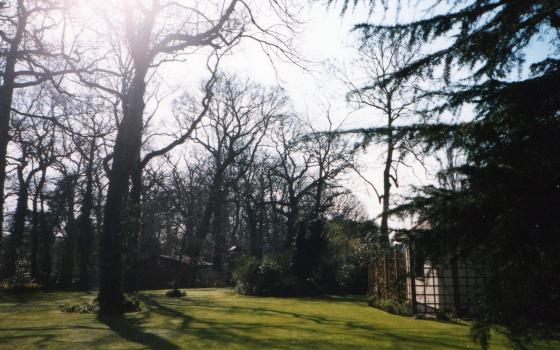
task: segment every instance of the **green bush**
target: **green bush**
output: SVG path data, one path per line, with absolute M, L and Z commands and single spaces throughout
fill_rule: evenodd
M 265 256 L 258 269 L 257 282 L 256 287 L 258 295 L 282 295 L 287 294 L 287 291 L 293 289 L 293 281 L 296 278 L 290 276 L 288 263 L 287 265 L 285 261 L 282 261 L 282 257 Z
M 376 301 L 372 300 L 369 302 L 372 306 L 392 314 L 407 316 L 412 316 L 412 304 L 408 301 L 402 302 L 392 299 L 381 299 Z
M 288 250 L 284 253 L 267 255 L 260 260 L 249 256 L 241 257 L 237 260 L 232 272 L 233 279 L 238 293 L 252 295 L 289 296 L 307 296 L 321 294 L 365 294 L 367 290 L 367 267 L 372 255 L 372 248 L 375 244 L 375 239 L 378 235 L 378 229 L 373 221 L 360 222 L 356 221 L 335 219 L 327 222 L 323 225 L 317 222 L 306 225 L 301 225 L 300 229 L 305 230 L 299 237 L 298 245 L 292 250 Z
M 63 312 L 70 313 L 99 313 L 99 304 L 97 299 L 88 302 L 77 304 L 63 304 L 59 306 L 59 310 Z M 125 313 L 140 312 L 146 310 L 144 305 L 136 296 L 132 295 L 125 295 Z
M 377 229 L 373 222 L 356 222 L 340 220 L 336 220 L 328 223 L 326 228 L 327 248 L 323 255 L 322 260 L 323 270 L 331 273 L 332 277 L 327 276 L 326 283 L 322 286 L 327 288 L 327 293 L 364 294 L 367 292 L 367 267 L 371 259 L 372 254 L 372 250 L 375 245 L 373 239 L 376 237 Z
M 168 291 L 165 294 L 166 297 L 176 298 L 180 298 L 186 296 L 186 294 L 185 292 L 178 289 L 172 289 Z
M 351 255 L 341 264 L 337 267 L 335 275 L 337 286 L 337 292 L 341 292 L 355 294 L 365 294 L 367 290 L 367 264 L 363 263 L 359 252 Z
M 297 294 L 298 287 L 297 279 L 291 271 L 289 257 L 282 255 L 267 255 L 260 261 L 252 257 L 246 257 L 240 260 L 237 267 L 233 270 L 233 277 L 236 284 L 236 291 L 241 294 L 252 295 L 285 296 Z
M 241 294 L 251 295 L 255 295 L 254 289 L 258 278 L 259 262 L 258 260 L 251 256 L 246 256 L 248 257 L 241 258 L 237 264 L 236 268 L 233 271 L 233 278 L 236 284 L 236 291 Z

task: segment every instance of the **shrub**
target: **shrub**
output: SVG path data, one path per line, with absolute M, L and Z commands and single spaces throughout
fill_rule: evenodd
M 373 253 L 373 247 L 376 245 L 375 240 L 378 230 L 373 222 L 356 222 L 340 220 L 335 220 L 328 223 L 326 228 L 327 248 L 322 257 L 322 267 L 321 271 L 330 273 L 333 276 L 324 275 L 323 286 L 327 288 L 328 293 L 366 294 L 367 290 L 367 269 Z
M 0 290 L 4 290 L 8 292 L 17 294 L 24 293 L 30 293 L 39 291 L 43 287 L 37 281 L 30 279 L 23 278 L 16 276 L 5 279 L 0 284 Z
M 277 296 L 286 296 L 298 294 L 298 286 L 297 279 L 291 271 L 289 257 L 285 255 L 270 255 L 264 257 L 261 262 L 253 257 L 247 257 L 240 260 L 236 269 L 234 269 L 233 276 L 236 283 L 236 291 L 241 294 L 252 295 Z
M 70 313 L 99 313 L 99 304 L 97 299 L 88 302 L 77 304 L 63 304 L 59 306 L 59 310 L 63 312 Z M 136 296 L 130 295 L 125 295 L 125 313 L 140 312 L 146 310 L 144 305 Z
M 92 300 L 92 301 L 84 303 L 78 304 L 63 304 L 59 306 L 60 311 L 68 313 L 98 313 L 99 311 L 99 305 L 97 301 L 96 300 Z
M 338 291 L 341 292 L 356 294 L 365 294 L 367 290 L 367 269 L 366 265 L 361 263 L 358 259 L 352 256 L 338 267 L 335 277 L 337 283 Z
M 286 291 L 286 284 L 288 277 L 287 268 L 281 264 L 281 261 L 275 257 L 266 256 L 258 268 L 257 282 L 255 286 L 256 290 L 259 295 L 283 295 Z
M 436 313 L 436 317 L 438 320 L 445 321 L 451 321 L 454 317 L 450 314 L 442 310 L 438 310 Z
M 371 300 L 370 305 L 392 314 L 408 316 L 412 316 L 412 304 L 408 301 L 402 302 L 392 299 L 381 299 L 377 301 Z
M 145 310 L 146 308 L 144 304 L 134 295 L 125 295 L 125 313 L 140 312 Z
M 166 297 L 179 298 L 186 296 L 186 294 L 185 292 L 178 289 L 172 289 L 168 291 L 165 294 Z
M 259 264 L 258 260 L 251 256 L 246 256 L 248 257 L 241 258 L 233 272 L 233 278 L 236 284 L 236 291 L 240 294 L 255 295 L 255 287 L 258 276 Z

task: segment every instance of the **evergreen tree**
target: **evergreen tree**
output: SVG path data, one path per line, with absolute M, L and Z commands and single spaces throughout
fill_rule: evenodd
M 421 124 L 399 129 L 399 133 L 425 146 L 427 152 L 452 147 L 464 154 L 464 162 L 440 172 L 439 177 L 454 176 L 461 184 L 453 189 L 435 186 L 420 187 L 414 197 L 393 211 L 403 214 L 413 214 L 430 223 L 430 228 L 407 232 L 425 245 L 432 259 L 444 262 L 463 257 L 476 260 L 490 272 L 477 310 L 472 335 L 487 348 L 490 327 L 505 331 L 515 347 L 520 348 L 533 337 L 551 337 L 557 335 L 560 322 L 560 284 L 558 251 L 560 247 L 560 226 L 556 217 L 560 203 L 560 148 L 557 143 L 560 135 L 560 61 L 554 51 L 560 49 L 560 1 L 538 1 L 474 0 L 468 1 L 438 1 L 427 18 L 409 23 L 385 26 L 366 23 L 357 25 L 356 29 L 368 35 L 381 33 L 406 38 L 411 45 L 429 44 L 443 38 L 449 45 L 410 63 L 387 80 L 420 73 L 436 74 L 438 67 L 443 67 L 444 89 L 434 92 L 445 101 L 431 111 L 437 114 L 447 111 L 457 112 L 464 105 L 474 105 L 475 116 L 472 120 L 449 124 Z M 525 67 L 525 56 L 528 48 L 536 39 L 547 40 L 552 53 L 530 67 L 530 74 L 514 76 L 514 70 Z M 383 128 L 363 130 L 371 138 L 388 132 Z M 466 79 L 453 79 L 459 69 L 471 73 Z M 373 7 L 379 4 L 386 5 L 384 1 L 366 1 Z M 358 2 L 345 0 L 343 9 Z

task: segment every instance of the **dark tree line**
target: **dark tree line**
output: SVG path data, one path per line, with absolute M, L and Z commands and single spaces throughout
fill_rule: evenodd
M 176 1 L 124 1 L 101 14 L 95 28 L 76 20 L 83 11 L 102 11 L 107 4 L 97 6 L 45 0 L 2 2 L 2 45 L 2 122 L 8 121 L 0 140 L 3 150 L 0 178 L 8 192 L 1 198 L 6 217 L 7 238 L 2 240 L 2 279 L 19 288 L 36 282 L 46 288 L 78 288 L 84 290 L 99 287 L 98 301 L 102 313 L 123 313 L 127 305 L 124 293 L 140 289 L 146 261 L 163 256 L 176 260 L 173 288 L 181 287 L 185 258 L 193 269 L 189 281 L 193 286 L 208 278 L 214 286 L 234 284 L 233 271 L 243 255 L 260 260 L 282 250 L 295 269 L 290 271 L 304 285 L 319 265 L 326 237 L 325 222 L 331 218 L 339 198 L 350 196 L 339 182 L 354 163 L 349 144 L 336 136 L 322 136 L 292 110 L 286 93 L 278 87 L 265 87 L 220 71 L 220 63 L 243 41 L 253 41 L 270 57 L 277 54 L 299 65 L 301 61 L 291 46 L 294 18 L 288 3 L 273 1 L 266 4 L 267 23 L 273 18 L 278 24 L 267 28 L 258 21 L 264 8 L 247 1 L 214 1 L 192 7 Z M 205 57 L 206 78 L 198 91 L 170 91 L 174 101 L 161 122 L 161 68 L 171 62 L 189 73 L 193 54 Z M 199 274 L 196 267 L 207 262 L 212 266 L 212 277 Z M 167 124 L 162 131 L 157 123 Z
M 269 90 L 249 82 L 222 76 L 217 84 L 213 102 L 207 117 L 203 119 L 204 128 L 199 131 L 194 139 L 198 146 L 193 157 L 183 154 L 176 158 L 169 156 L 151 176 L 161 194 L 169 198 L 172 210 L 166 209 L 171 215 L 165 219 L 168 223 L 165 229 L 171 232 L 163 246 L 179 256 L 187 255 L 195 264 L 202 260 L 211 261 L 216 275 L 216 283 L 226 284 L 231 282 L 232 273 L 238 263 L 237 254 L 258 259 L 283 252 L 294 263 L 296 271 L 304 271 L 301 280 L 309 278 L 314 266 L 310 262 L 321 255 L 321 240 L 325 239 L 325 230 L 321 229 L 312 232 L 311 228 L 323 225 L 327 219 L 333 217 L 331 211 L 340 196 L 349 196 L 339 181 L 343 173 L 351 168 L 353 163 L 349 144 L 337 137 L 325 138 L 302 126 L 304 121 L 289 111 L 286 96 L 278 89 Z

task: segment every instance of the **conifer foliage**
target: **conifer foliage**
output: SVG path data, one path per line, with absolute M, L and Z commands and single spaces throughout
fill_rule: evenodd
M 488 270 L 490 276 L 476 312 L 472 335 L 486 348 L 491 327 L 505 332 L 518 349 L 534 336 L 555 336 L 560 322 L 560 285 L 558 252 L 560 247 L 560 230 L 557 215 L 560 204 L 560 95 L 560 61 L 557 56 L 560 45 L 560 3 L 556 1 L 499 1 L 491 0 L 453 1 L 437 1 L 425 19 L 389 26 L 364 23 L 356 25 L 355 29 L 371 35 L 382 33 L 406 38 L 411 45 L 429 44 L 443 37 L 448 44 L 409 64 L 388 79 L 393 79 L 421 72 L 436 76 L 439 71 L 446 84 L 442 89 L 433 93 L 444 101 L 431 111 L 438 115 L 445 111 L 457 112 L 462 105 L 474 106 L 474 116 L 471 120 L 454 123 L 422 124 L 401 128 L 398 132 L 419 144 L 428 152 L 451 147 L 462 154 L 463 162 L 438 174 L 442 178 L 453 176 L 461 182 L 453 189 L 433 185 L 420 188 L 402 205 L 393 209 L 393 213 L 418 216 L 418 220 L 430 222 L 430 229 L 406 232 L 426 246 L 433 259 L 445 261 L 465 256 L 478 261 Z M 552 52 L 529 66 L 528 74 L 517 74 L 523 66 L 527 69 L 526 56 L 528 47 L 537 40 L 548 42 Z M 362 130 L 368 138 L 381 137 L 387 130 L 381 129 Z M 458 71 L 471 73 L 467 78 L 455 79 Z M 370 6 L 387 5 L 383 2 L 367 1 Z M 358 2 L 344 1 L 344 8 Z

